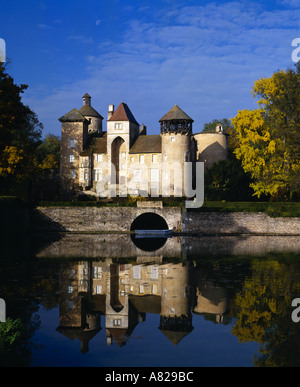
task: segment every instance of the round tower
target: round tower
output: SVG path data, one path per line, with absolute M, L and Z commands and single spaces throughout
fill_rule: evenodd
M 86 119 L 90 121 L 90 123 L 88 131 L 91 132 L 97 132 L 101 134 L 102 134 L 102 123 L 103 117 L 92 107 L 91 102 L 91 96 L 87 93 L 82 97 L 83 101 L 83 105 L 79 111 Z
M 216 125 L 215 132 L 205 132 L 194 134 L 193 136 L 197 144 L 196 149 L 196 155 L 197 161 L 204 162 L 205 164 L 205 170 L 211 167 L 214 163 L 228 158 L 228 134 L 224 133 L 223 127 L 221 123 Z
M 192 126 L 193 120 L 177 105 L 176 105 L 159 120 L 162 140 L 162 156 L 163 160 L 162 173 L 162 194 L 165 196 L 184 196 L 184 162 L 191 161 L 191 144 Z
M 171 265 L 170 264 L 163 267 L 165 273 L 162 279 L 161 313 L 160 314 L 160 324 L 159 328 L 169 339 L 175 345 L 193 329 L 192 324 L 192 316 L 190 311 L 191 307 L 190 296 L 190 279 L 189 275 L 190 271 L 190 266 L 181 264 Z

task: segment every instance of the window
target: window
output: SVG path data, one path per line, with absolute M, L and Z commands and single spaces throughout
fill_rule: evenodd
M 102 286 L 100 285 L 96 285 L 95 291 L 96 289 L 96 294 L 101 294 L 102 292 Z
M 73 168 L 71 171 L 71 178 L 74 179 L 76 178 L 76 172 Z
M 144 294 L 144 287 L 145 286 L 141 285 L 139 287 L 139 294 Z
M 88 172 L 84 172 L 84 180 L 87 181 L 89 176 L 88 177 Z
M 130 157 L 130 161 L 133 162 L 134 162 L 134 157 L 132 157 L 134 156 Z
M 141 275 L 141 270 L 140 266 L 134 266 L 133 269 L 133 279 L 140 279 Z
M 68 310 L 73 310 L 74 308 L 74 302 L 70 300 L 69 300 L 67 304 Z
M 73 292 L 73 286 L 68 286 L 68 294 L 72 294 Z
M 171 142 L 175 142 L 175 137 L 173 136 L 170 137 Z
M 158 288 L 157 290 L 157 286 L 158 285 L 154 284 L 152 286 L 152 294 L 157 294 Z
M 151 169 L 151 182 L 158 182 L 159 180 L 159 170 L 157 169 Z
M 103 159 L 101 154 L 97 154 L 97 158 L 96 156 L 97 162 L 101 162 L 102 160 Z
M 158 155 L 157 154 L 153 154 L 152 157 L 152 161 L 153 163 L 157 163 L 158 161 Z
M 125 157 L 125 152 L 122 152 L 121 155 L 121 157 Z
M 102 173 L 102 169 L 95 169 L 94 172 L 94 180 L 97 181 L 101 181 Z
M 95 266 L 94 269 L 94 274 L 93 272 L 94 279 L 101 279 L 102 275 L 102 268 L 100 267 Z
M 116 123 L 115 125 L 115 129 L 122 129 L 123 128 L 123 124 L 121 123 Z
M 133 178 L 134 182 L 140 182 L 141 180 L 141 170 L 134 170 L 134 176 Z
M 150 277 L 152 279 L 158 279 L 158 267 L 156 266 L 151 266 Z
M 167 155 L 165 153 L 164 157 L 164 161 L 167 161 Z
M 74 162 L 74 156 L 72 153 L 69 157 L 69 159 L 70 163 Z
M 119 319 L 114 319 L 113 321 L 113 325 L 116 326 L 121 326 L 121 320 Z
M 139 161 L 140 163 L 144 163 L 144 155 L 140 155 L 139 157 Z
M 69 145 L 71 148 L 75 147 L 75 140 L 74 139 L 70 139 L 69 141 Z

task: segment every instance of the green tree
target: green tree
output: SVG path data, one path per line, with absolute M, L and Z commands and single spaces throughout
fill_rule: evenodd
M 39 165 L 41 169 L 56 169 L 59 167 L 60 159 L 60 137 L 56 136 L 52 134 L 48 134 L 42 141 L 41 143 L 36 149 Z
M 41 138 L 42 125 L 38 120 L 37 116 L 29 107 L 24 105 L 21 99 L 21 95 L 27 89 L 27 85 L 23 84 L 19 86 L 15 84 L 13 78 L 7 74 L 4 66 L 0 61 L 0 130 L 1 134 L 0 141 L 0 177 L 4 177 L 7 179 L 10 177 L 21 179 L 31 176 L 37 166 L 35 149 Z
M 243 169 L 250 174 L 253 180 L 251 186 L 254 190 L 254 194 L 258 196 L 264 195 L 289 199 L 300 192 L 300 165 L 299 161 L 300 147 L 300 63 L 295 68 L 276 72 L 269 78 L 263 78 L 255 82 L 252 91 L 253 98 L 259 97 L 257 109 L 240 111 L 232 120 L 238 143 L 234 152 L 236 156 L 242 163 Z
M 222 124 L 224 131 L 225 132 L 229 131 L 228 130 L 232 125 L 230 120 L 226 118 L 224 118 L 220 120 L 218 119 L 214 119 L 210 122 L 209 123 L 205 123 L 203 128 L 202 133 L 216 132 L 216 127 L 219 123 Z
M 204 191 L 206 200 L 217 201 L 223 200 L 230 201 L 247 201 L 251 199 L 253 191 L 249 186 L 251 181 L 249 174 L 246 174 L 243 169 L 239 160 L 233 158 L 228 160 L 221 160 L 213 164 L 206 172 L 204 181 L 205 187 Z

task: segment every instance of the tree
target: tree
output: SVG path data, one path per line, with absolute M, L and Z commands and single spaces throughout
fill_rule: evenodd
M 0 177 L 8 178 L 21 179 L 31 176 L 37 166 L 35 149 L 41 138 L 42 126 L 36 115 L 29 107 L 24 105 L 21 100 L 21 95 L 28 86 L 23 84 L 19 86 L 15 84 L 13 78 L 6 73 L 4 65 L 0 62 L 0 156 Z
M 42 142 L 36 149 L 39 165 L 40 168 L 44 170 L 47 169 L 55 169 L 59 168 L 60 158 L 60 138 L 52 134 L 48 134 Z
M 235 159 L 231 159 L 227 160 L 221 160 L 213 164 L 206 172 L 204 181 L 205 187 L 204 191 L 206 200 L 215 201 L 225 200 L 228 201 L 246 201 L 250 200 L 253 193 L 253 190 L 249 187 L 251 180 L 249 174 L 246 174 L 243 169 L 239 160 Z
M 203 133 L 215 132 L 216 130 L 216 126 L 220 123 L 221 123 L 225 132 L 232 126 L 230 120 L 226 118 L 220 119 L 222 120 L 215 119 L 208 123 L 205 123 L 202 132 Z
M 252 91 L 253 98 L 260 97 L 257 109 L 239 111 L 232 121 L 238 140 L 238 144 L 234 152 L 242 164 L 244 170 L 250 173 L 253 180 L 251 186 L 254 190 L 254 194 L 259 197 L 264 194 L 272 197 L 291 198 L 300 191 L 300 165 L 299 161 L 300 147 L 300 67 L 298 63 L 294 69 L 282 70 L 274 73 L 271 78 L 263 78 L 255 82 Z

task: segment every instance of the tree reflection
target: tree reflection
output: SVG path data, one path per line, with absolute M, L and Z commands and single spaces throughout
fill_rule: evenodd
M 254 365 L 259 366 L 272 366 L 276 367 L 291 366 L 299 366 L 300 362 L 300 343 L 299 326 L 291 320 L 291 301 L 300 294 L 300 264 L 296 263 L 289 263 L 272 260 L 266 261 L 261 261 L 255 260 L 252 264 L 252 277 L 246 278 L 242 290 L 236 294 L 234 305 L 236 309 L 236 323 L 231 332 L 238 337 L 240 342 L 244 342 L 254 341 L 260 343 L 260 352 L 254 356 Z

